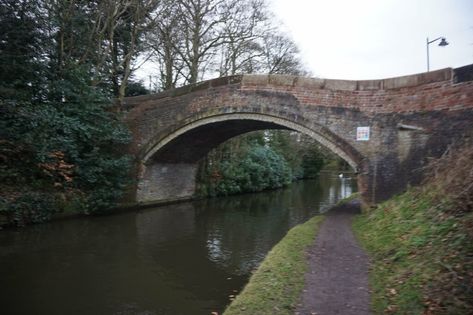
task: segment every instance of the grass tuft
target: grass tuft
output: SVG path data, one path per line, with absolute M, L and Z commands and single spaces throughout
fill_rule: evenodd
M 282 314 L 293 315 L 296 305 L 299 301 L 304 285 L 304 276 L 308 266 L 306 251 L 307 247 L 313 244 L 315 236 L 324 217 L 317 216 L 303 224 L 297 226 L 290 230 L 284 238 L 272 249 L 256 271 L 252 276 L 249 282 L 243 290 L 226 310 L 223 315 L 253 314 L 264 315 Z
M 361 194 L 359 192 L 353 193 L 349 196 L 345 198 L 338 201 L 334 207 L 335 207 L 346 204 L 353 200 L 362 198 L 361 197 Z

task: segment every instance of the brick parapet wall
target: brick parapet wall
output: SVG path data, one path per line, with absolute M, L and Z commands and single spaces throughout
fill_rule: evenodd
M 174 100 L 193 92 L 201 91 L 211 95 L 213 90 L 221 90 L 228 86 L 238 86 L 241 91 L 258 92 L 272 92 L 288 94 L 296 97 L 302 106 L 317 106 L 347 108 L 369 113 L 399 113 L 446 110 L 457 110 L 473 108 L 473 81 L 455 82 L 456 69 L 449 68 L 430 72 L 393 78 L 377 80 L 368 80 L 356 81 L 323 79 L 284 75 L 240 75 L 214 79 L 152 95 L 126 98 L 124 103 L 126 108 L 130 109 L 152 102 L 156 106 L 156 102 L 165 104 L 167 100 Z M 465 73 L 464 69 L 457 73 Z
M 246 75 L 242 77 L 241 90 L 246 91 L 261 91 L 286 93 L 294 95 L 303 106 L 315 106 L 349 108 L 371 113 L 398 113 L 445 110 L 455 110 L 473 108 L 473 81 L 454 83 L 452 79 L 452 69 L 445 69 L 433 72 L 389 79 L 364 81 L 330 80 L 326 79 L 306 78 L 292 76 L 254 75 Z

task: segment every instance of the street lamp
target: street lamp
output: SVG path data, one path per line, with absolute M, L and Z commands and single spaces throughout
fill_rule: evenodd
M 440 43 L 437 45 L 443 47 L 448 45 L 449 43 L 447 42 L 445 37 L 439 37 L 433 40 L 429 41 L 429 40 L 428 36 L 426 41 L 427 57 L 427 72 L 431 71 L 430 70 L 429 57 L 429 46 L 430 44 L 439 40 L 440 40 Z

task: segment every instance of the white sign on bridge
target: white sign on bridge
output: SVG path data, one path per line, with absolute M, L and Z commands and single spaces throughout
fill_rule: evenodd
M 368 141 L 370 137 L 370 127 L 357 127 L 356 138 L 357 141 Z

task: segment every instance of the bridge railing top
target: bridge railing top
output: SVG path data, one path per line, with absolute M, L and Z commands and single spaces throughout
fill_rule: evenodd
M 241 84 L 243 75 L 234 75 L 232 76 L 222 77 L 199 82 L 168 90 L 160 92 L 155 94 L 151 94 L 129 97 L 125 98 L 124 106 L 127 107 L 133 106 L 136 103 L 142 102 L 148 100 L 155 100 L 164 98 L 169 97 L 174 97 L 184 95 L 193 92 L 201 90 L 205 90 L 210 88 L 215 87 L 233 84 Z
M 174 97 L 184 95 L 196 91 L 228 85 L 239 85 L 243 88 L 283 87 L 291 88 L 318 89 L 349 91 L 361 91 L 390 90 L 417 86 L 431 83 L 449 81 L 453 84 L 468 81 L 473 81 L 473 64 L 454 69 L 447 68 L 429 72 L 377 80 L 345 80 L 314 78 L 301 76 L 287 75 L 247 74 L 230 76 L 208 80 L 154 94 L 125 98 L 124 107 L 130 107 L 147 100 L 155 100 L 168 97 Z
M 277 86 L 290 86 L 311 89 L 323 89 L 349 91 L 378 90 L 385 90 L 416 86 L 435 82 L 448 81 L 452 79 L 453 68 L 447 68 L 440 70 L 424 73 L 384 79 L 374 80 L 349 80 L 327 79 L 305 77 L 284 75 L 243 75 L 242 82 L 242 86 L 264 86 L 268 85 Z

